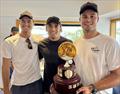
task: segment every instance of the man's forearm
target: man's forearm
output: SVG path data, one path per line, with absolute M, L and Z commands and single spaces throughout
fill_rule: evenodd
M 9 76 L 10 72 L 10 67 L 9 63 L 5 62 L 3 62 L 2 71 L 3 84 L 4 90 L 4 94 L 10 94 L 9 86 L 10 80 Z M 5 61 L 4 59 L 3 61 Z
M 9 91 L 9 84 L 10 80 L 9 79 L 9 75 L 8 71 L 4 68 L 2 70 L 3 83 L 4 88 L 4 92 Z
M 84 92 L 84 94 L 91 94 L 91 92 L 95 92 L 94 93 L 98 91 L 110 88 L 115 86 L 120 85 L 120 68 L 117 69 L 113 71 L 111 71 L 111 73 L 99 81 L 95 83 L 92 84 L 92 82 L 90 85 L 79 88 L 76 92 L 78 94 L 81 92 Z
M 119 85 L 120 85 L 120 74 L 112 73 L 111 74 L 102 79 L 96 83 L 95 84 L 96 89 L 98 90 L 102 90 L 113 87 Z

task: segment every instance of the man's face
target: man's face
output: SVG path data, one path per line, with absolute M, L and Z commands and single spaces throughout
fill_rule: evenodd
M 87 10 L 81 14 L 80 21 L 82 27 L 84 31 L 92 31 L 96 30 L 96 26 L 99 18 L 97 13 L 91 10 Z
M 31 31 L 33 24 L 33 20 L 27 17 L 23 17 L 20 21 L 21 28 L 22 32 L 26 32 L 26 33 Z
M 48 36 L 49 38 L 54 40 L 59 38 L 60 36 L 61 29 L 61 25 L 60 24 L 52 23 L 46 26 L 46 30 L 48 31 Z

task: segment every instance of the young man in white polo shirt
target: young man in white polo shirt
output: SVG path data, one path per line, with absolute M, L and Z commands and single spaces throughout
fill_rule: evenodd
M 20 15 L 20 22 L 21 30 L 20 34 L 18 34 L 12 37 L 6 39 L 3 44 L 3 64 L 2 68 L 3 78 L 4 90 L 4 94 L 12 94 L 42 94 L 42 81 L 40 73 L 39 62 L 37 48 L 38 50 L 38 46 L 37 44 L 34 40 L 31 35 L 31 32 L 33 24 L 33 18 L 30 12 L 26 11 Z M 11 60 L 14 68 L 11 80 L 10 82 L 9 78 L 9 69 L 11 62 Z
M 84 35 L 82 38 L 75 42 L 75 45 L 77 49 L 77 54 L 75 58 L 74 59 L 77 71 L 81 78 L 81 82 L 84 86 L 78 89 L 77 93 L 84 92 L 84 94 L 92 94 L 90 93 L 97 94 L 112 94 L 112 87 L 116 86 L 120 84 L 120 49 L 118 43 L 114 40 L 108 36 L 104 35 L 100 33 L 96 30 L 96 26 L 99 19 L 97 7 L 98 6 L 94 3 L 87 2 L 81 6 L 80 13 L 80 22 L 83 29 Z

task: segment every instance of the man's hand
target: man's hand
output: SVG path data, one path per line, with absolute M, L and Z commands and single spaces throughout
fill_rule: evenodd
M 10 90 L 4 90 L 4 94 L 11 94 Z
M 91 90 L 92 91 L 91 87 L 87 86 L 86 87 L 82 87 L 77 90 L 76 93 L 77 94 L 83 93 L 84 94 L 91 94 Z

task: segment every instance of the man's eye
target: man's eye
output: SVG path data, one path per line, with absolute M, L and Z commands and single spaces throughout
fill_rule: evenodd
M 83 16 L 83 18 L 87 18 L 87 16 Z
M 55 28 L 58 28 L 58 26 L 55 26 Z
M 25 23 L 25 21 L 22 21 L 22 23 Z
M 92 19 L 94 16 L 91 16 Z
M 50 28 L 53 26 L 49 25 L 47 26 Z
M 28 23 L 31 23 L 31 21 L 28 21 Z
M 95 15 L 91 15 L 91 18 L 95 18 L 96 16 Z

